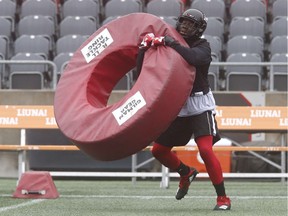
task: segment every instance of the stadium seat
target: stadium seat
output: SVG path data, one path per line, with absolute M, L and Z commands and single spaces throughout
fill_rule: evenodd
M 273 38 L 270 44 L 270 55 L 273 56 L 275 54 L 288 53 L 288 47 L 287 49 L 288 41 L 288 36 L 286 35 L 282 36 L 277 36 Z
M 73 53 L 87 40 L 89 36 L 79 35 L 67 35 L 62 37 L 61 37 L 57 40 L 56 45 L 56 55 L 60 54 L 58 53 L 63 53 L 68 52 Z
M 109 16 L 111 17 L 107 17 L 102 21 L 101 26 L 102 26 L 108 23 L 113 20 L 118 18 L 122 16 Z
M 1 36 L 0 34 L 0 60 L 3 60 L 8 59 L 9 54 L 7 53 L 9 53 L 8 46 L 8 38 L 5 36 Z M 0 64 L 0 85 L 2 86 L 1 84 L 3 80 L 3 85 L 4 83 L 4 78 L 8 77 L 7 76 L 6 69 L 5 71 L 6 65 L 4 64 Z
M 143 4 L 141 0 L 109 0 L 105 5 L 104 11 L 105 17 L 116 16 L 121 16 L 126 15 L 130 13 L 139 12 L 143 12 Z
M 233 38 L 234 36 L 245 35 L 257 36 L 263 38 L 264 40 L 265 36 L 265 21 L 260 17 L 234 17 L 231 21 L 229 28 L 229 38 Z
M 50 38 L 47 37 L 42 35 L 22 35 L 16 39 L 14 43 L 14 54 L 21 53 L 25 52 L 24 53 L 28 52 L 33 53 L 37 53 L 42 54 L 46 56 L 46 60 L 50 58 L 51 44 Z
M 227 44 L 227 48 L 226 50 L 228 58 L 229 56 L 230 55 L 236 53 L 255 53 L 260 55 L 263 60 L 264 43 L 263 39 L 260 37 L 253 36 L 249 35 L 238 35 L 240 36 L 236 36 L 228 40 Z
M 0 3 L 0 16 L 7 16 L 12 18 L 15 19 L 16 11 L 16 6 L 17 6 L 16 2 L 9 0 L 1 0 Z
M 9 40 L 7 36 L 1 35 L 0 36 L 0 55 L 4 58 L 2 59 L 6 59 L 8 58 L 10 53 L 9 52 Z
M 192 1 L 190 0 L 179 0 L 185 5 L 186 5 L 190 4 L 193 0 Z M 152 0 L 141 0 L 144 1 L 146 4 L 150 1 Z
M 8 37 L 10 41 L 12 38 L 12 34 L 14 31 L 14 21 L 11 17 L 1 16 L 0 17 L 0 27 L 1 25 L 0 31 L 0 35 L 3 35 Z
M 233 65 L 229 66 L 226 67 L 226 90 L 231 91 L 261 91 L 262 89 L 262 66 L 255 64 L 256 65 L 251 65 L 237 66 Z M 241 63 L 246 62 L 254 62 L 258 63 L 262 62 L 261 57 L 259 54 L 253 53 L 236 53 L 228 56 L 227 61 L 227 63 L 232 62 L 237 62 Z
M 10 64 L 10 68 L 9 79 L 10 85 L 8 86 L 12 89 L 42 89 L 44 86 L 44 75 L 48 76 L 47 75 L 47 65 L 43 64 L 32 64 L 26 63 L 28 64 Z M 11 57 L 11 60 L 26 60 L 41 61 L 46 60 L 44 59 L 46 58 L 41 55 L 33 53 L 17 53 L 16 55 Z
M 211 48 L 212 53 L 214 53 L 217 57 L 219 59 L 223 58 L 222 57 L 222 50 L 223 44 L 220 38 L 216 36 L 213 36 L 204 34 L 203 36 L 202 34 L 202 38 L 206 39 L 209 43 Z
M 202 11 L 207 17 L 217 17 L 223 20 L 224 22 L 226 19 L 226 8 L 225 4 L 223 0 L 193 0 L 191 4 L 191 8 L 198 9 Z
M 287 0 L 276 0 L 273 2 L 272 9 L 272 15 L 274 18 L 278 16 L 288 16 L 287 13 L 288 8 L 287 7 Z
M 273 76 L 273 90 L 276 91 L 288 91 L 288 84 L 287 86 L 288 78 L 288 67 L 286 66 L 274 66 L 273 68 L 273 72 L 272 72 L 270 67 L 270 76 Z M 272 56 L 270 60 L 272 62 L 288 62 L 288 55 L 287 53 L 283 53 L 279 54 L 277 53 Z
M 151 0 L 147 3 L 146 8 L 146 12 L 157 16 L 174 16 L 178 17 L 180 15 L 184 12 L 184 5 L 182 1 L 180 0 L 172 0 L 168 1 L 164 0 Z
M 277 36 L 280 36 L 287 35 L 288 16 L 278 16 L 274 18 L 272 23 L 271 26 L 271 38 L 273 38 Z
M 267 9 L 265 4 L 263 1 L 259 0 L 236 0 L 232 2 L 230 6 L 230 14 L 232 19 L 235 17 L 255 17 L 255 16 L 263 18 L 266 22 L 266 13 Z
M 207 35 L 216 36 L 220 38 L 223 43 L 224 40 L 224 27 L 225 25 L 223 19 L 222 19 L 219 17 L 208 17 L 206 30 L 205 31 L 204 33 Z
M 269 4 L 270 5 L 273 1 L 276 1 L 274 0 L 261 0 L 259 1 L 263 2 L 263 5 L 264 3 L 267 9 Z M 234 2 L 234 1 L 238 1 L 236 0 L 230 0 L 230 4 Z
M 4 82 L 4 73 L 3 75 L 5 65 L 4 64 L 0 64 L 0 89 L 4 88 L 1 86 L 3 86 L 2 82 Z M 4 58 L 1 54 L 0 52 L 0 60 L 4 60 Z
M 38 15 L 28 15 L 20 19 L 18 26 L 17 37 L 21 36 L 22 35 L 45 35 L 51 37 L 51 41 L 56 35 L 55 30 L 56 30 L 55 25 L 55 23 L 52 17 L 48 16 Z
M 287 59 L 288 61 L 288 53 L 280 53 L 282 54 L 277 53 L 273 55 L 270 60 L 272 62 L 288 62 Z M 276 72 L 284 73 L 288 74 L 288 70 L 287 66 L 274 66 L 273 71 Z
M 30 71 L 32 72 L 15 72 L 11 73 L 9 79 L 10 83 L 9 85 L 10 89 L 43 89 L 44 84 L 43 83 L 43 74 L 39 72 L 35 71 Z
M 160 16 L 161 19 L 172 26 L 176 28 L 176 25 L 178 17 L 172 16 Z
M 99 20 L 101 16 L 101 8 L 100 4 L 98 0 L 67 0 L 63 3 L 62 8 L 62 19 L 68 16 L 91 16 L 96 18 L 96 20 Z
M 17 72 L 21 71 L 22 72 L 36 71 L 44 73 L 47 69 L 47 65 L 43 64 L 10 64 L 9 66 L 10 70 L 8 70 L 12 73 L 13 72 Z M 22 52 L 24 53 L 18 53 L 10 58 L 12 60 L 29 60 L 41 61 L 45 60 L 45 56 L 40 55 L 42 54 L 32 53 L 26 53 Z
M 21 6 L 20 14 L 19 12 L 21 18 L 25 16 L 33 15 L 37 15 L 48 16 L 53 17 L 54 21 L 57 21 L 58 12 L 57 5 L 54 1 L 50 0 L 24 0 Z
M 218 90 L 219 73 L 219 66 L 215 65 L 210 65 L 208 74 L 208 78 L 211 90 L 214 91 Z M 212 62 L 219 62 L 219 60 L 217 56 L 212 54 Z
M 67 16 L 60 22 L 59 27 L 59 36 L 61 37 L 67 35 L 89 35 L 89 36 L 93 34 L 99 26 L 98 27 L 98 23 L 94 17 L 89 16 L 72 16 Z
M 73 53 L 66 52 L 64 53 L 60 53 L 56 56 L 54 57 L 53 61 L 55 64 L 56 65 L 58 74 L 60 75 L 63 71 L 68 62 L 71 58 L 73 55 Z

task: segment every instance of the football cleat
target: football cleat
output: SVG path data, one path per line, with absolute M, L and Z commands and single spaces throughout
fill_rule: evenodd
M 230 210 L 231 208 L 231 202 L 229 197 L 225 196 L 218 196 L 217 199 L 217 203 L 215 207 L 214 206 L 214 210 Z
M 190 168 L 190 172 L 186 175 L 184 176 L 180 176 L 179 188 L 178 189 L 175 197 L 176 197 L 177 200 L 181 200 L 187 193 L 189 189 L 189 187 L 191 183 L 196 177 L 196 176 L 199 172 L 194 168 Z

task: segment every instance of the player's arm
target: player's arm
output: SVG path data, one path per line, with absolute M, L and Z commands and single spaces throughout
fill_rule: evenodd
M 136 61 L 136 68 L 135 79 L 138 79 L 139 76 L 142 68 L 144 58 L 146 50 L 147 49 L 140 49 L 139 47 L 139 49 Z
M 169 36 L 164 36 L 162 37 L 155 37 L 152 42 L 152 46 L 157 46 L 162 45 L 169 46 L 179 53 L 188 63 L 195 66 L 198 65 L 204 65 L 210 63 L 212 59 L 211 58 L 211 50 L 209 45 L 204 43 L 208 43 L 206 41 L 200 43 L 194 47 L 190 48 L 191 47 L 186 47 L 182 45 L 176 40 L 173 38 Z
M 139 77 L 142 67 L 145 54 L 146 50 L 148 50 L 151 46 L 152 40 L 154 39 L 155 35 L 152 33 L 147 33 L 143 38 L 141 42 L 138 46 L 139 47 L 137 56 L 136 61 L 136 70 L 135 79 L 137 79 Z

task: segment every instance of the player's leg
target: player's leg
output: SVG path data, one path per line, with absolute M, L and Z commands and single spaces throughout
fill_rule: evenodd
M 166 131 L 157 139 L 153 145 L 152 152 L 153 156 L 162 164 L 170 169 L 179 173 L 180 177 L 179 187 L 176 195 L 176 199 L 181 199 L 187 194 L 190 184 L 195 178 L 198 173 L 197 169 L 188 166 L 183 163 L 171 149 L 174 146 L 182 146 L 186 144 L 190 140 L 192 131 L 189 125 L 190 117 L 178 117 L 172 123 Z
M 212 135 L 207 135 L 203 136 L 197 137 L 195 141 L 196 141 L 201 157 L 204 161 L 207 172 L 208 173 L 211 180 L 214 185 L 218 185 L 223 182 L 223 178 L 222 169 L 219 161 L 214 153 L 212 148 L 213 144 L 213 139 Z M 219 195 L 226 195 L 225 193 L 225 189 L 219 191 Z
M 194 123 L 196 119 L 198 123 L 198 129 L 195 129 L 195 141 L 197 144 L 201 157 L 205 164 L 206 169 L 211 181 L 213 184 L 216 191 L 217 197 L 217 203 L 214 210 L 229 210 L 231 207 L 231 203 L 229 197 L 227 197 L 224 185 L 223 173 L 222 170 L 221 165 L 212 148 L 214 143 L 220 139 L 214 139 L 219 136 L 218 133 L 217 124 L 215 120 L 212 112 L 207 112 L 195 117 Z
M 152 149 L 152 153 L 155 158 L 162 164 L 167 167 L 171 170 L 179 173 L 180 177 L 179 186 L 175 197 L 178 200 L 182 199 L 188 193 L 189 187 L 191 183 L 195 178 L 198 173 L 198 171 L 194 168 L 186 165 L 179 159 L 175 153 L 171 151 L 172 147 L 167 147 L 155 142 Z

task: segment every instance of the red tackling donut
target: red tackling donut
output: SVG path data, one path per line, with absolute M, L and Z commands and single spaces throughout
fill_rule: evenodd
M 169 47 L 161 46 L 157 48 L 151 48 L 146 52 L 141 73 L 133 88 L 118 102 L 111 105 L 106 105 L 112 90 L 119 80 L 130 70 L 135 67 L 138 46 L 146 33 L 152 32 L 157 36 L 169 35 L 175 38 L 182 44 L 187 44 L 174 28 L 154 15 L 143 13 L 133 13 L 114 20 L 98 29 L 93 35 L 88 38 L 74 54 L 61 77 L 56 89 L 54 103 L 55 118 L 59 128 L 73 143 L 90 156 L 97 160 L 108 161 L 120 159 L 131 155 L 141 150 L 147 146 L 163 132 L 177 115 L 189 94 L 193 85 L 195 74 L 195 68 L 189 65 L 176 51 Z

